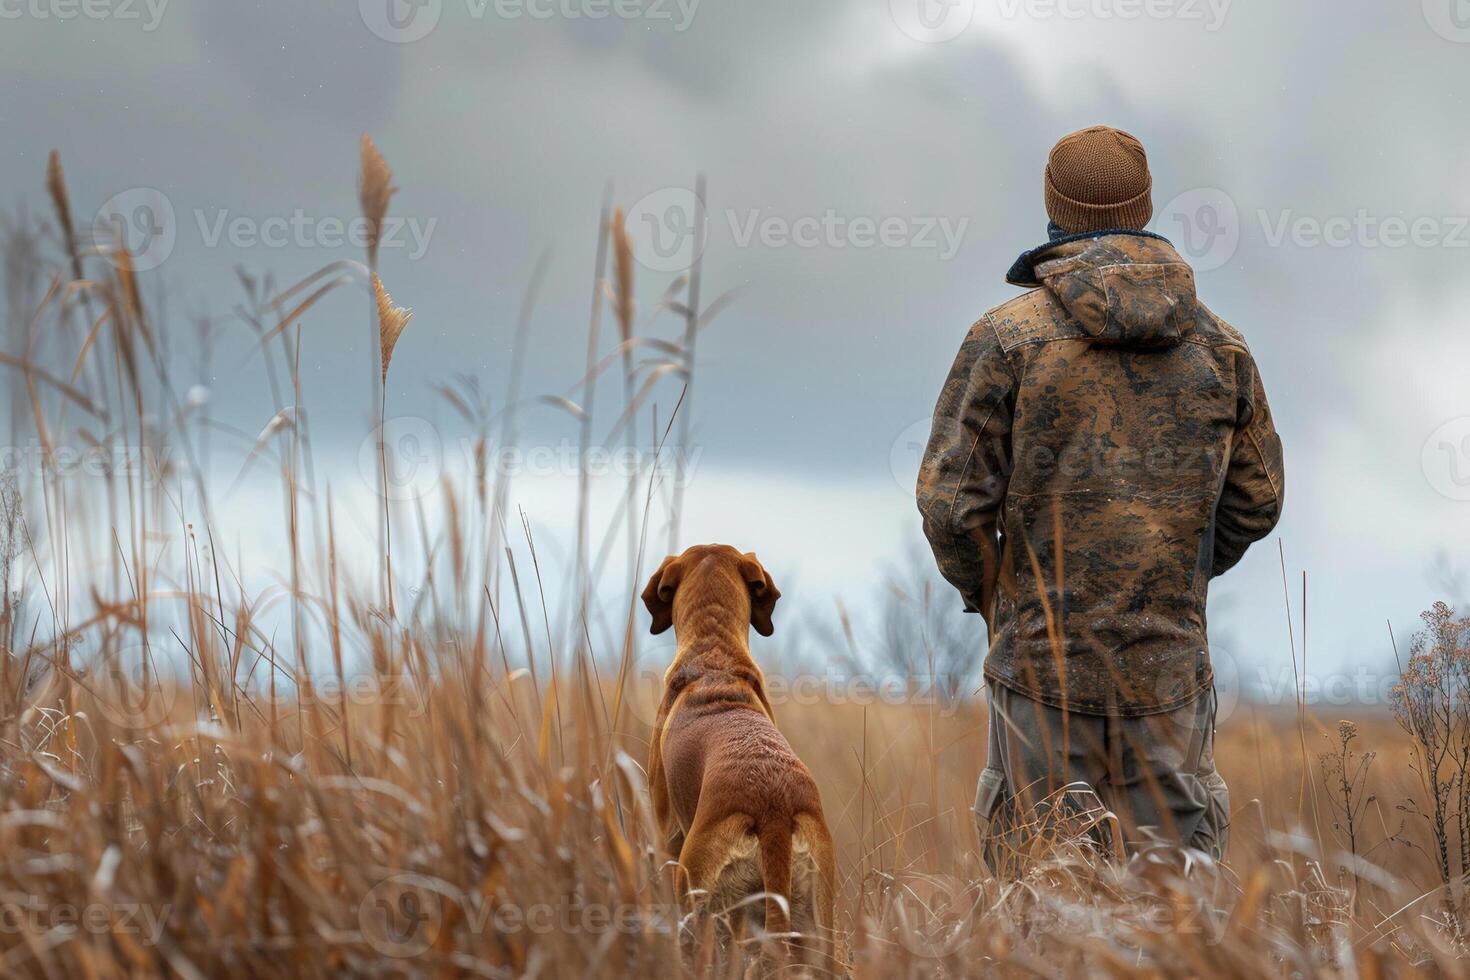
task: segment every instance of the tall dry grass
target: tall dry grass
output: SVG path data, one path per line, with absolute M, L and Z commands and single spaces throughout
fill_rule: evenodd
M 282 582 L 256 592 L 222 547 L 196 445 L 200 407 L 176 395 L 156 339 L 169 325 L 148 309 L 126 256 L 113 243 L 67 244 L 56 254 L 28 323 L 61 323 L 86 307 L 100 311 L 61 373 L 19 351 L 3 362 L 25 393 L 29 423 L 49 450 L 83 438 L 182 450 L 167 473 L 112 475 L 96 500 L 75 491 L 51 453 L 34 481 L 4 485 L 0 552 L 6 559 L 0 715 L 0 974 L 37 977 L 738 976 L 756 957 L 760 935 L 722 942 L 716 922 L 686 916 L 652 823 L 643 769 L 657 680 L 638 668 L 636 582 L 673 524 L 658 471 L 630 490 L 598 544 L 583 479 L 566 617 L 549 609 L 533 529 L 483 460 L 517 432 L 521 362 L 509 365 L 507 408 L 494 413 L 477 381 L 444 387 L 442 397 L 475 431 L 476 471 L 405 516 L 431 563 L 395 584 L 384 503 L 382 565 L 363 575 L 344 558 L 341 511 L 314 471 L 300 364 L 303 331 L 322 298 L 343 287 L 372 292 L 382 385 L 406 316 L 386 297 L 375 263 L 336 262 L 286 289 L 248 278 L 241 319 L 265 358 L 275 410 L 246 453 L 278 470 L 290 567 Z M 849 685 L 775 699 L 779 724 L 817 776 L 840 856 L 839 919 L 854 976 L 1084 975 L 1373 977 L 1460 974 L 1459 934 L 1433 854 L 1434 831 L 1403 805 L 1419 783 L 1403 764 L 1410 744 L 1386 716 L 1357 717 L 1354 740 L 1395 764 L 1363 768 L 1329 739 L 1337 720 L 1241 707 L 1221 729 L 1216 755 L 1234 793 L 1231 855 L 1221 865 L 1162 846 L 1114 863 L 1066 826 L 1039 827 L 1017 879 L 1000 881 L 979 864 L 970 803 L 984 754 L 985 708 L 959 691 L 934 692 L 901 673 L 935 651 L 897 644 L 885 670 L 902 696 L 858 699 Z M 678 430 L 698 332 L 720 305 L 699 309 L 697 273 L 665 295 L 684 328 L 673 341 L 638 334 L 627 239 L 611 209 L 602 216 L 585 375 L 566 392 L 543 399 L 576 419 L 581 445 L 615 444 L 645 420 L 661 442 Z M 631 587 L 594 604 L 615 611 L 611 630 L 598 631 L 591 584 L 623 534 Z M 386 165 L 365 140 L 363 206 L 382 220 L 390 194 Z M 613 366 L 624 372 L 623 406 L 611 425 L 596 425 L 594 379 Z M 619 342 L 605 351 L 597 332 L 602 295 L 612 296 Z M 516 329 L 523 339 L 544 265 L 539 265 Z M 1319 773 L 1308 739 L 1343 763 Z M 764 642 L 755 649 L 773 680 L 784 671 Z M 51 168 L 51 198 L 67 202 L 59 161 Z M 928 595 L 911 630 L 927 637 Z M 610 235 L 615 282 L 603 282 Z M 1347 818 L 1322 822 L 1344 796 Z

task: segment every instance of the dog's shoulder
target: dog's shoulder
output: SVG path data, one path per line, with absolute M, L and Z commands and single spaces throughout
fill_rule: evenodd
M 714 669 L 706 664 L 692 661 L 676 667 L 667 680 L 665 692 L 665 704 L 671 707 L 674 702 L 681 699 L 684 706 L 691 707 L 719 704 L 757 705 L 761 702 L 757 692 L 763 690 L 762 678 L 753 666 L 738 663 L 724 664 Z

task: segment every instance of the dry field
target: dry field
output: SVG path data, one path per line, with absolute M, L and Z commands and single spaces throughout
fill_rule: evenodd
M 234 699 L 200 685 L 154 695 L 175 702 L 168 720 L 140 705 L 103 707 L 78 682 L 53 689 L 5 734 L 3 891 L 11 912 L 4 939 L 6 972 L 43 976 L 338 976 L 605 976 L 738 974 L 742 952 L 713 940 L 710 924 L 684 919 L 650 821 L 643 772 L 647 714 L 571 672 L 538 699 L 528 672 L 507 683 L 470 651 L 453 663 L 422 661 L 414 638 L 400 636 L 409 682 L 384 680 L 379 704 L 349 696 L 344 724 L 336 691 L 320 690 L 304 710 Z M 1316 752 L 1329 749 L 1336 726 L 1310 726 L 1306 800 L 1296 719 L 1253 717 L 1244 711 L 1221 732 L 1219 763 L 1234 792 L 1231 852 L 1222 866 L 1184 865 L 1165 850 L 1114 868 L 1085 846 L 1058 838 L 1040 843 L 1037 861 L 1018 882 L 998 883 L 978 864 L 968 807 L 983 756 L 983 708 L 969 703 L 949 709 L 923 705 L 777 707 L 781 726 L 818 776 L 839 849 L 842 883 L 839 912 L 854 976 L 966 976 L 992 973 L 1210 975 L 1413 975 L 1457 972 L 1431 867 L 1398 805 L 1417 791 L 1403 737 L 1387 719 L 1360 722 L 1357 743 L 1381 752 L 1364 787 L 1359 850 L 1370 855 L 1355 873 Z
M 318 299 L 338 288 L 370 290 L 382 370 L 362 379 L 363 400 L 385 413 L 393 345 L 412 343 L 414 326 L 378 281 L 375 249 L 282 291 L 254 281 L 242 310 L 278 383 L 277 410 L 253 448 L 279 470 L 287 557 L 275 584 L 255 591 L 215 541 L 207 484 L 191 462 L 192 408 L 159 352 L 167 325 L 150 306 L 126 257 L 76 231 L 59 163 L 52 161 L 50 232 L 8 256 L 12 334 L 52 330 L 54 364 L 4 354 L 3 366 L 38 439 L 52 447 L 84 438 L 183 448 L 168 479 L 108 478 L 93 501 L 53 470 L 4 485 L 0 758 L 0 975 L 37 977 L 740 976 L 762 949 L 759 934 L 722 941 L 716 922 L 684 915 L 651 823 L 643 770 L 654 692 L 635 643 L 647 624 L 629 589 L 593 596 L 594 566 L 627 560 L 630 584 L 661 555 L 679 503 L 653 475 L 630 482 L 613 527 L 589 528 L 585 499 L 576 516 L 570 604 L 549 601 L 533 532 L 483 470 L 410 504 L 383 502 L 375 568 L 340 559 L 342 517 L 313 474 L 298 370 L 302 331 Z M 1017 975 L 1435 976 L 1461 973 L 1465 798 L 1456 683 L 1430 671 L 1417 679 L 1428 709 L 1405 717 L 1437 724 L 1434 684 L 1446 691 L 1445 741 L 1414 742 L 1385 710 L 1341 719 L 1240 705 L 1219 730 L 1218 764 L 1233 789 L 1232 845 L 1222 865 L 1160 846 L 1122 864 L 1106 861 L 1074 827 L 1039 828 L 1020 879 L 1000 882 L 979 865 L 969 807 L 984 753 L 984 704 L 923 692 L 864 705 L 833 695 L 777 701 L 777 720 L 818 778 L 840 854 L 839 926 L 854 977 Z M 612 209 L 604 215 L 587 370 L 564 403 L 585 446 L 621 440 L 662 399 L 660 439 L 687 438 L 678 409 L 694 390 L 694 337 L 723 301 L 699 305 L 699 267 L 671 285 L 661 312 L 681 328 L 672 341 L 639 335 L 627 241 Z M 463 388 L 442 393 L 481 434 L 479 459 L 515 436 L 514 408 L 488 415 Z M 391 173 L 366 142 L 360 193 L 367 218 L 380 222 L 391 200 Z M 603 373 L 625 394 L 619 418 L 597 426 L 591 388 Z M 1436 762 L 1442 853 L 1421 774 L 1426 750 Z M 17 313 L 14 286 L 28 271 L 41 277 L 31 305 Z M 779 634 L 754 648 L 772 676 L 781 675 Z M 406 539 L 431 561 L 393 567 Z M 28 244 L 12 226 L 7 249 Z M 834 649 L 832 662 L 864 668 Z

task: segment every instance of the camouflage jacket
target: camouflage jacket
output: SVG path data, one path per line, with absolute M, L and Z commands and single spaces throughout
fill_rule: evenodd
M 1241 335 L 1196 299 L 1193 271 L 1166 240 L 1150 233 L 1122 231 L 1064 237 L 1020 256 L 1007 278 L 1013 284 L 1038 287 L 990 311 L 969 330 L 938 401 L 916 492 L 925 530 L 942 573 L 990 627 L 985 675 L 1043 703 L 1084 712 L 1136 715 L 1167 711 L 1191 700 L 1213 682 L 1205 633 L 1208 580 L 1236 564 L 1250 544 L 1269 533 L 1281 513 L 1283 486 L 1282 450 L 1254 361 Z

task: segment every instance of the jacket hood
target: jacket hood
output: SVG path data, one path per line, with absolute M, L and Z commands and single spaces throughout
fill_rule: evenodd
M 1193 270 L 1165 238 L 1147 231 L 1117 230 L 1066 236 L 1023 253 L 1008 271 L 1007 281 L 1016 285 L 1048 289 L 1097 345 L 1143 348 L 1168 347 L 1178 343 L 1195 325 L 1197 302 Z

